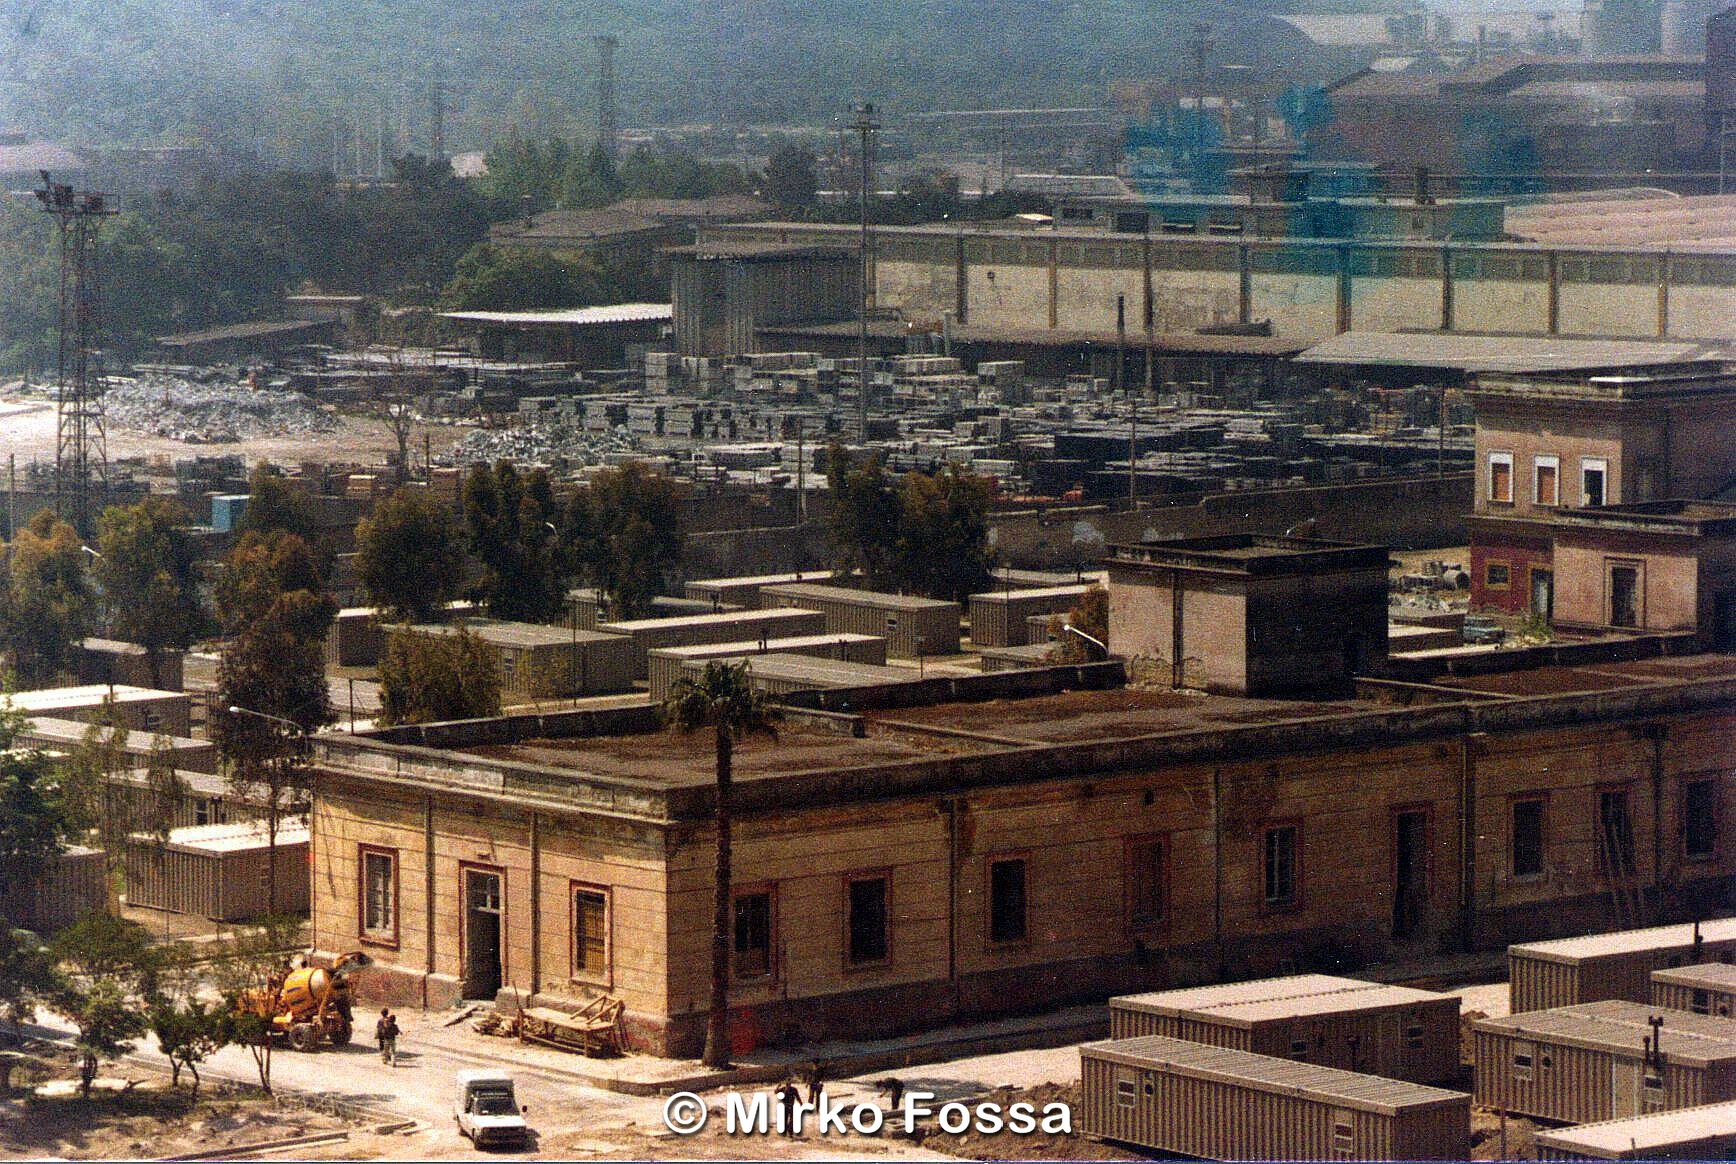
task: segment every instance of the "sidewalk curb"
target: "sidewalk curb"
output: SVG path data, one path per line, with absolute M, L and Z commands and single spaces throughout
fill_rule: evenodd
M 815 1060 L 811 1058 L 784 1063 L 752 1065 L 661 1080 L 626 1079 L 538 1063 L 535 1069 L 572 1078 L 579 1083 L 620 1094 L 643 1097 L 781 1081 L 805 1063 L 818 1062 L 829 1079 L 1011 1051 L 1051 1048 L 1107 1037 L 1109 1027 L 1107 1016 L 1103 1018 L 1051 1027 L 980 1035 L 856 1053 Z M 463 1053 L 523 1069 L 527 1064 L 510 1056 L 469 1049 Z

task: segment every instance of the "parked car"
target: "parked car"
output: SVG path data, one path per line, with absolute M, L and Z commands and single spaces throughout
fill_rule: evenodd
M 529 1142 L 530 1130 L 525 1119 L 528 1109 L 517 1103 L 513 1078 L 505 1072 L 487 1070 L 466 1070 L 457 1075 L 454 1116 L 461 1134 L 470 1139 L 475 1146 L 521 1145 Z
M 1479 615 L 1467 615 L 1461 631 L 1463 641 L 1467 644 L 1484 644 L 1501 645 L 1504 641 L 1507 631 L 1491 617 Z

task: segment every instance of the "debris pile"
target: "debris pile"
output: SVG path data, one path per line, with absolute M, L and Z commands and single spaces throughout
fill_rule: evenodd
M 340 427 L 339 417 L 297 392 L 253 388 L 242 384 L 204 383 L 155 371 L 135 378 L 111 378 L 104 400 L 107 422 L 114 427 L 194 444 L 227 443 L 260 437 L 299 437 L 332 433 Z
M 441 460 L 446 464 L 459 465 L 505 460 L 520 464 L 553 464 L 559 462 L 571 467 L 604 464 L 607 454 L 635 451 L 635 442 L 623 429 L 612 432 L 591 432 L 569 421 L 539 418 L 505 427 L 476 429 L 466 433 Z

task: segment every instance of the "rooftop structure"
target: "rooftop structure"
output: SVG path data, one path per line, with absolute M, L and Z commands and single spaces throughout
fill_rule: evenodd
M 1533 1137 L 1541 1160 L 1706 1160 L 1726 1158 L 1736 1144 L 1736 1102 L 1725 1102 L 1561 1128 L 1539 1129 Z

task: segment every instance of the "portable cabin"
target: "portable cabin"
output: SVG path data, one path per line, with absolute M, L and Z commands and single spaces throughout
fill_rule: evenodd
M 956 654 L 961 642 L 961 612 L 957 603 L 906 595 L 884 594 L 867 590 L 803 583 L 766 586 L 761 590 L 763 608 L 791 607 L 820 612 L 824 615 L 823 631 L 880 635 L 887 639 L 890 657 L 913 658 L 922 655 Z
M 1510 1011 L 1514 1014 L 1609 999 L 1645 1002 L 1651 998 L 1650 974 L 1655 970 L 1736 957 L 1736 919 L 1722 919 L 1693 924 L 1678 924 L 1509 946 Z
M 1002 647 L 1028 645 L 1031 641 L 1027 628 L 1030 619 L 1068 613 L 1077 605 L 1088 588 L 1085 584 L 1070 584 L 1040 588 L 1011 589 L 974 594 L 969 597 L 970 636 L 973 645 L 980 647 Z
M 800 691 L 823 690 L 855 690 L 918 682 L 919 674 L 909 667 L 891 667 L 791 654 L 772 653 L 727 660 L 731 663 L 746 662 L 749 666 L 749 682 L 755 689 L 774 696 Z M 696 677 L 703 669 L 705 661 L 694 660 L 684 663 L 685 674 Z
M 191 697 L 183 692 L 162 691 L 116 683 L 41 689 L 9 693 L 2 698 L 14 708 L 28 715 L 91 722 L 105 714 L 105 708 L 112 707 L 115 719 L 120 725 L 132 730 L 182 737 L 190 737 Z
M 281 820 L 273 850 L 262 820 L 172 829 L 165 844 L 150 835 L 136 834 L 127 840 L 125 862 L 128 903 L 222 921 L 250 920 L 272 914 L 307 914 L 310 900 L 309 829 L 303 818 Z M 269 870 L 275 868 L 275 901 L 270 892 Z
M 632 620 L 597 624 L 600 632 L 627 636 L 632 642 L 634 679 L 648 679 L 648 652 L 653 649 L 713 643 L 818 635 L 828 630 L 824 614 L 804 609 L 763 609 L 669 618 Z
M 576 625 L 581 629 L 594 630 L 599 622 L 608 621 L 607 600 L 601 591 L 595 588 L 581 588 L 567 591 L 567 612 L 563 622 Z M 659 595 L 649 599 L 649 611 L 646 616 L 652 618 L 671 618 L 702 614 L 721 613 L 741 609 L 739 605 L 715 604 L 710 601 Z
M 1736 1014 L 1736 965 L 1714 962 L 1654 971 L 1652 975 L 1652 1006 L 1687 1011 L 1697 1014 L 1728 1018 Z
M 767 586 L 801 583 L 828 583 L 834 579 L 836 573 L 829 569 L 767 575 L 714 578 L 688 581 L 684 587 L 685 597 L 718 604 L 727 609 L 732 606 L 744 609 L 757 609 L 765 605 L 760 592 Z
M 884 665 L 886 658 L 886 640 L 879 636 L 847 634 L 790 637 L 653 649 L 648 654 L 649 693 L 653 702 L 661 701 L 675 680 L 683 674 L 686 663 L 722 658 L 735 659 L 773 653 L 808 656 L 872 665 Z
M 1612 1160 L 1691 1161 L 1736 1159 L 1736 1102 L 1726 1102 L 1563 1128 L 1537 1131 L 1533 1139 L 1538 1160 Z
M 1658 1008 L 1625 1000 L 1606 1000 L 1479 1021 L 1473 1024 L 1476 1102 L 1480 1106 L 1570 1123 L 1586 1123 L 1736 1099 L 1736 1027 L 1729 1020 Z
M 9 886 L 3 916 L 8 924 L 49 936 L 88 915 L 106 909 L 109 892 L 107 857 L 103 849 L 74 845 L 55 855 L 35 881 L 16 890 Z
M 1436 1160 L 1469 1159 L 1470 1095 L 1432 1087 L 1158 1035 L 1082 1045 L 1081 1129 L 1086 1135 L 1153 1150 L 1212 1160 Z
M 1453 995 L 1321 975 L 1310 975 L 1111 999 L 1111 1037 L 1156 1034 L 1414 1082 L 1439 1082 L 1455 1078 L 1460 1068 L 1459 998 Z
M 426 624 L 387 628 L 391 631 L 440 636 L 467 632 L 475 635 L 494 656 L 503 701 L 619 692 L 631 689 L 633 677 L 633 645 L 616 635 L 544 624 L 478 619 L 467 621 L 464 625 Z

